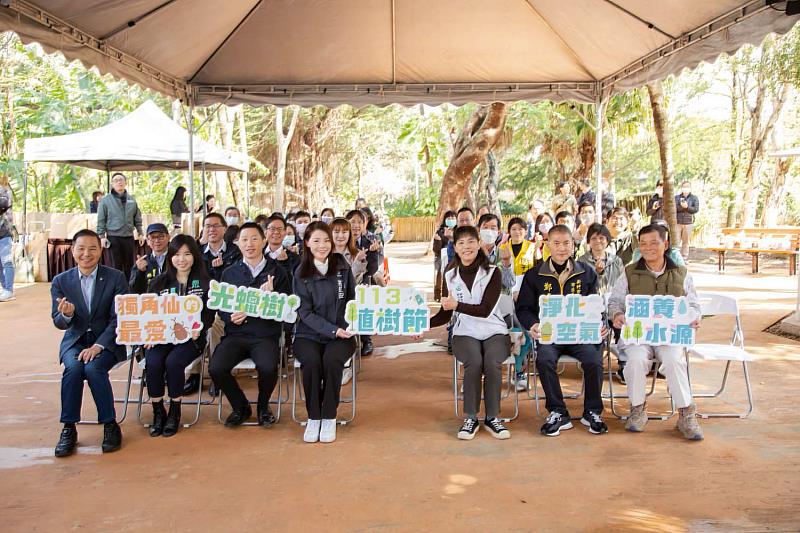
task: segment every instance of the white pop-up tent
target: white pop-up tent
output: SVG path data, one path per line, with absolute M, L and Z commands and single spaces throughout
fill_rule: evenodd
M 188 132 L 169 118 L 153 101 L 147 100 L 134 111 L 120 119 L 93 130 L 60 136 L 25 139 L 24 162 L 55 162 L 108 171 L 121 170 L 133 171 L 176 170 L 187 170 L 189 166 L 189 151 Z M 225 150 L 200 139 L 194 139 L 193 146 L 194 168 L 199 169 L 203 166 L 208 170 L 247 172 L 248 168 L 246 158 L 243 154 Z
M 248 172 L 248 162 L 245 155 L 222 149 L 211 143 L 193 137 L 191 131 L 185 130 L 162 112 L 154 102 L 147 100 L 133 112 L 118 120 L 93 130 L 60 136 L 25 139 L 24 162 L 53 162 L 74 165 L 107 171 L 158 170 L 203 170 Z M 23 228 L 27 221 L 27 171 L 23 179 Z M 194 205 L 194 181 L 192 172 L 189 182 L 190 205 Z M 194 227 L 191 220 L 194 210 L 190 210 L 190 228 Z M 205 177 L 203 172 L 203 195 L 205 195 Z
M 735 51 L 746 43 L 757 44 L 770 32 L 785 34 L 800 18 L 797 0 L 359 0 L 80 0 L 1 0 L 0 5 L 0 30 L 14 30 L 24 42 L 39 42 L 44 48 L 184 101 L 190 106 L 224 102 L 285 105 L 431 104 L 528 100 L 572 100 L 597 104 L 597 137 L 602 139 L 603 103 L 608 97 Z M 598 191 L 602 174 L 602 142 L 598 142 L 595 160 Z

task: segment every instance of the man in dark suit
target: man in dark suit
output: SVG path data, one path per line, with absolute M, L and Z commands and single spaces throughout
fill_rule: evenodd
M 114 296 L 129 292 L 125 277 L 120 271 L 99 265 L 102 249 L 100 237 L 92 230 L 81 230 L 73 237 L 72 254 L 78 266 L 54 277 L 51 287 L 53 324 L 65 332 L 60 347 L 60 360 L 64 367 L 61 389 L 62 412 L 60 420 L 64 425 L 54 454 L 59 458 L 73 454 L 77 446 L 76 424 L 80 419 L 84 380 L 88 382 L 98 411 L 98 422 L 104 424 L 103 452 L 113 452 L 121 447 L 122 435 L 116 420 L 113 391 L 108 374 L 115 364 L 126 359 L 126 349 L 115 342 L 117 320 Z
M 168 247 L 170 241 L 167 226 L 161 223 L 153 223 L 148 226 L 147 231 L 147 244 L 151 251 L 148 255 L 138 256 L 131 273 L 129 282 L 130 292 L 140 294 L 145 293 L 151 280 L 161 274 L 166 268 L 165 263 Z

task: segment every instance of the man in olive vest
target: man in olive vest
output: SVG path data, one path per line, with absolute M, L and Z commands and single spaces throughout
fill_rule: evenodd
M 609 313 L 615 328 L 623 328 L 625 321 L 625 303 L 627 295 L 671 295 L 677 297 L 686 296 L 697 318 L 690 326 L 698 328 L 700 320 L 700 308 L 692 279 L 685 266 L 678 266 L 667 256 L 670 246 L 667 228 L 659 224 L 651 224 L 642 228 L 639 233 L 639 247 L 642 256 L 640 260 L 626 266 L 625 274 L 619 277 L 612 290 L 609 302 Z M 687 363 L 682 346 L 624 345 L 621 339 L 618 345 L 627 357 L 624 373 L 631 406 L 631 413 L 625 426 L 628 431 L 639 432 L 643 431 L 648 420 L 646 408 L 646 380 L 654 359 L 660 362 L 667 379 L 668 387 L 679 413 L 677 427 L 688 440 L 703 440 L 703 434 L 698 422 L 689 382 Z

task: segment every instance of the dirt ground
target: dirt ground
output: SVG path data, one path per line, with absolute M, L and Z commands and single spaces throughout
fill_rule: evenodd
M 256 427 L 225 429 L 216 421 L 216 408 L 205 406 L 199 424 L 171 438 L 150 438 L 132 415 L 123 423 L 124 443 L 121 451 L 104 456 L 99 451 L 102 427 L 79 426 L 80 453 L 59 461 L 51 455 L 59 433 L 59 369 L 56 350 L 61 336 L 49 319 L 49 285 L 39 284 L 20 289 L 16 302 L 0 304 L 0 495 L 0 531 L 356 531 L 360 530 L 437 531 L 463 530 L 584 531 L 800 531 L 800 425 L 795 404 L 800 384 L 800 344 L 761 331 L 793 309 L 797 281 L 787 276 L 786 262 L 763 262 L 763 273 L 751 276 L 747 257 L 729 260 L 729 273 L 717 276 L 714 258 L 700 256 L 691 266 L 698 287 L 739 296 L 747 346 L 759 359 L 750 366 L 756 407 L 750 418 L 703 420 L 704 442 L 683 442 L 674 429 L 675 420 L 650 422 L 644 434 L 631 434 L 606 410 L 610 434 L 593 437 L 580 425 L 556 438 L 541 437 L 532 400 L 521 399 L 521 416 L 510 424 L 511 440 L 495 441 L 484 430 L 471 443 L 455 439 L 459 423 L 453 413 L 452 360 L 443 350 L 418 353 L 383 348 L 364 361 L 358 382 L 357 419 L 340 430 L 334 444 L 303 444 L 301 428 L 292 421 L 286 405 L 280 424 L 268 430 Z M 424 244 L 390 245 L 392 282 L 431 289 L 432 257 L 423 257 Z M 740 369 L 732 373 L 728 401 L 700 400 L 701 409 L 737 409 L 745 398 Z M 692 362 L 694 387 L 711 390 L 722 375 L 722 363 Z M 727 341 L 731 321 L 710 318 L 699 331 L 700 342 Z M 651 410 L 668 408 L 664 382 L 659 382 Z M 578 385 L 576 368 L 568 368 L 562 378 L 566 388 Z M 118 395 L 124 389 L 125 371 L 112 374 Z M 84 417 L 95 417 L 94 404 L 86 390 Z M 378 339 L 377 347 L 403 343 L 397 339 Z M 446 334 L 442 328 L 425 336 L 439 340 Z M 255 379 L 241 378 L 252 392 Z M 580 405 L 571 400 L 572 412 L 580 413 Z

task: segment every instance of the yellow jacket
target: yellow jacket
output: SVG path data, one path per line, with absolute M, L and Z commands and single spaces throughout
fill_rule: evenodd
M 501 249 L 507 250 L 512 253 L 514 268 L 514 274 L 517 276 L 524 274 L 528 270 L 536 266 L 537 260 L 541 260 L 541 257 L 537 258 L 536 247 L 535 243 L 528 240 L 523 240 L 520 252 L 516 257 L 513 257 L 513 250 L 511 246 L 511 242 L 510 240 L 500 246 Z M 549 249 L 547 249 L 547 255 L 549 258 Z

